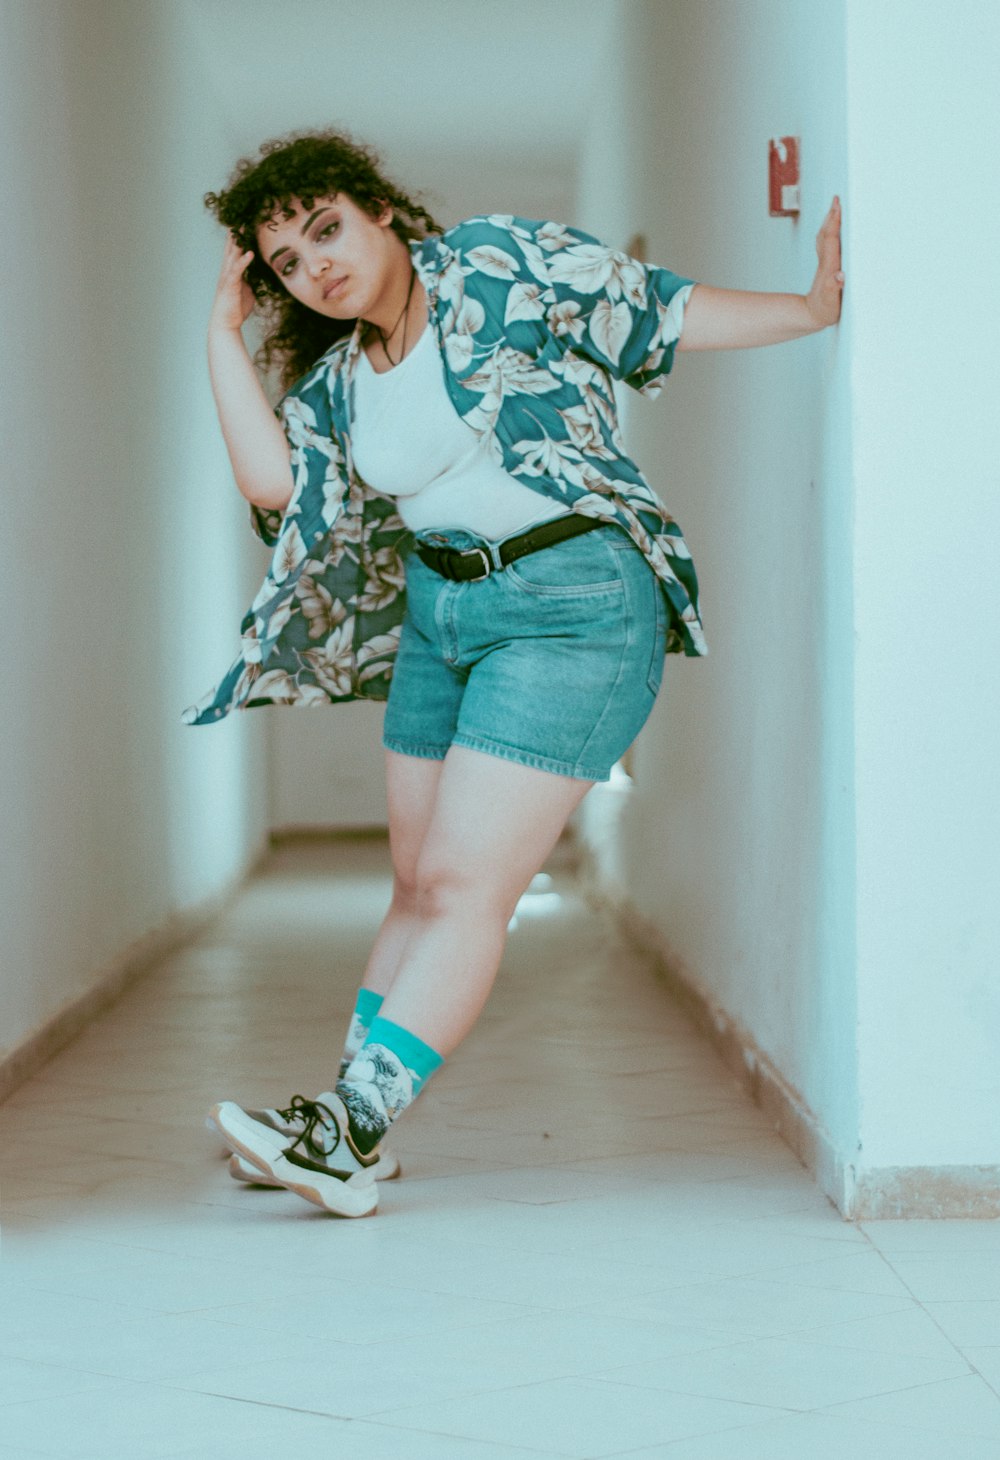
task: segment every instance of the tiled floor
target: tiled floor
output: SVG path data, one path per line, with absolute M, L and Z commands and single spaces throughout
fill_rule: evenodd
M 0 1109 L 5 1174 L 0 1346 L 0 1456 L 215 1460 L 355 1455 L 371 1460 L 504 1460 L 537 1455 L 679 1460 L 995 1460 L 1000 1456 L 1000 1222 L 845 1222 L 674 1007 L 646 965 L 617 942 L 606 920 L 583 902 L 558 852 L 519 905 L 498 980 L 481 1022 L 392 1132 L 404 1176 L 382 1186 L 379 1213 L 357 1221 L 331 1218 L 291 1194 L 237 1186 L 201 1121 L 218 1097 L 268 1104 L 329 1085 L 360 972 L 390 891 L 384 842 L 286 845 L 213 930 L 141 985 Z

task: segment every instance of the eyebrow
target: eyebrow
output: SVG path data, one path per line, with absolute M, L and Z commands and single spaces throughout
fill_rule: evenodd
M 300 231 L 303 236 L 315 218 L 326 211 L 332 211 L 332 205 L 327 205 L 316 210 L 307 218 Z M 286 245 L 278 249 L 270 256 L 269 263 L 273 263 L 276 258 L 281 254 L 288 251 L 288 246 Z

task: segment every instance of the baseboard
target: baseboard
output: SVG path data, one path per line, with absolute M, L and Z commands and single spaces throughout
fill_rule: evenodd
M 272 828 L 269 833 L 269 845 L 276 848 L 288 845 L 307 843 L 339 843 L 347 841 L 388 841 L 388 826 L 382 823 L 351 826 L 311 825 L 288 823 Z
M 128 988 L 150 973 L 169 956 L 190 942 L 219 917 L 256 869 L 266 861 L 268 853 L 265 845 L 255 855 L 251 867 L 241 872 L 221 891 L 201 902 L 196 908 L 174 914 L 162 925 L 131 943 L 109 965 L 99 972 L 86 990 L 71 999 L 0 1059 L 0 1104 L 84 1030 L 106 1009 L 115 1003 Z
M 609 913 L 624 941 L 651 961 L 657 976 L 683 1011 L 719 1054 L 746 1093 L 762 1111 L 847 1222 L 908 1218 L 1000 1218 L 1000 1165 L 937 1167 L 893 1167 L 858 1169 L 833 1146 L 810 1109 L 745 1030 L 699 986 L 675 951 L 666 946 L 662 933 L 625 899 L 609 896 L 601 884 L 596 858 L 582 838 L 577 836 L 576 869 L 585 898 L 592 905 Z

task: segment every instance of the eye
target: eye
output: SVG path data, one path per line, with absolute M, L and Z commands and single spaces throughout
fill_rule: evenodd
M 315 236 L 317 241 L 321 240 L 331 231 L 339 226 L 339 220 L 331 220 L 328 224 L 322 227 Z M 289 273 L 293 270 L 298 260 L 293 258 L 286 261 L 279 269 L 279 273 L 281 277 L 287 277 Z

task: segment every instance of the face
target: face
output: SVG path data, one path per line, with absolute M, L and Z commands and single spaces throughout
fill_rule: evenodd
M 256 236 L 261 261 L 271 268 L 288 293 L 319 314 L 338 319 L 365 317 L 385 292 L 399 240 L 391 230 L 392 210 L 388 205 L 376 221 L 344 193 L 315 198 L 309 210 L 297 199 L 291 199 L 294 215 L 288 219 L 280 213 L 257 227 Z

